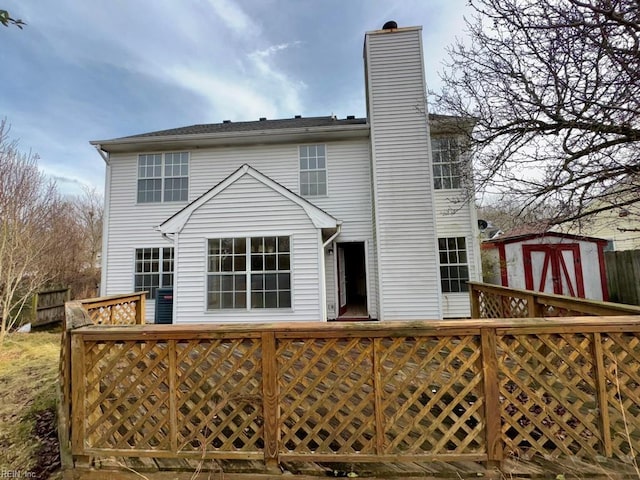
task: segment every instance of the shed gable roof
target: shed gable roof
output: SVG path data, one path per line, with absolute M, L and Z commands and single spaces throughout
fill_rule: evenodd
M 170 234 L 179 233 L 184 227 L 193 213 L 220 193 L 232 185 L 241 178 L 247 175 L 275 191 L 292 202 L 302 207 L 305 212 L 316 228 L 336 228 L 341 222 L 324 211 L 280 184 L 248 165 L 244 164 L 233 173 L 172 216 L 166 220 L 156 228 L 163 234 Z

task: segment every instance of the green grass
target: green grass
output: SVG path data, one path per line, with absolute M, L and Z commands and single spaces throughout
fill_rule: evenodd
M 56 412 L 57 398 L 58 368 L 60 345 L 60 333 L 32 333 L 28 334 L 9 334 L 0 348 L 0 470 L 11 472 L 39 472 L 47 466 L 42 464 L 42 458 L 38 463 L 43 442 L 34 430 L 36 419 L 43 418 L 43 412 Z M 54 438 L 55 432 L 50 430 L 50 436 Z

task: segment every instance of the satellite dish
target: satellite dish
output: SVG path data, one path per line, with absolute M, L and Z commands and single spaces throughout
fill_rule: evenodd
M 478 223 L 478 228 L 482 231 L 484 231 L 488 226 L 488 222 L 485 220 L 480 219 L 476 222 Z

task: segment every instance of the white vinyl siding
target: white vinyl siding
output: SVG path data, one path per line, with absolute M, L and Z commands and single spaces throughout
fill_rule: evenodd
M 437 226 L 438 237 L 464 237 L 467 249 L 467 260 L 469 271 L 469 280 L 474 281 L 481 281 L 480 252 L 476 212 L 472 199 L 465 198 L 462 193 L 457 196 L 446 190 L 437 190 L 434 194 L 436 208 Z M 465 292 L 458 293 L 452 292 L 442 292 L 443 318 L 465 318 L 471 315 L 469 294 Z
M 162 238 L 154 228 L 181 209 L 184 205 L 173 203 L 153 203 L 137 204 L 137 154 L 112 154 L 110 158 L 110 193 L 108 197 L 110 214 L 106 221 L 104 294 L 130 293 L 133 288 L 135 247 L 174 246 L 169 240 Z M 368 241 L 370 316 L 377 319 L 377 273 L 372 236 L 371 189 L 368 139 L 326 142 L 328 181 L 331 186 L 331 196 L 310 199 L 313 203 L 343 222 L 339 241 Z M 245 163 L 250 165 L 288 189 L 299 194 L 299 144 L 215 148 L 194 150 L 189 157 L 189 201 L 192 201 L 224 179 Z M 329 318 L 335 318 L 331 307 L 335 307 L 334 256 L 326 254 L 327 313 Z M 272 232 L 279 234 L 289 234 L 290 219 L 285 217 L 271 218 Z M 198 296 L 200 314 L 205 310 L 204 286 L 206 279 L 204 273 L 199 282 L 201 291 L 193 294 Z M 147 303 L 147 322 L 154 322 L 154 301 Z M 318 244 L 315 236 L 313 242 L 314 254 L 317 258 Z M 315 316 L 308 315 L 307 319 L 322 320 L 316 311 Z M 251 231 L 252 235 L 266 235 L 266 231 Z M 199 262 L 206 257 L 204 242 Z M 233 237 L 238 233 L 229 228 L 228 235 Z M 223 212 L 230 226 L 233 219 Z M 176 261 L 180 263 L 180 254 L 176 251 Z M 174 309 L 177 316 L 182 316 L 182 311 Z M 279 320 L 289 320 L 280 314 Z M 294 238 L 291 243 L 297 243 L 300 239 Z M 296 249 L 296 257 L 302 253 Z
M 319 321 L 321 316 L 319 281 L 320 276 L 319 245 L 320 238 L 317 230 L 301 207 L 250 176 L 245 175 L 193 212 L 184 228 L 179 234 L 179 254 L 176 259 L 176 273 L 174 291 L 174 307 L 177 313 L 174 323 L 265 321 Z M 207 310 L 205 292 L 206 288 L 208 239 L 219 238 L 240 238 L 289 237 L 291 251 L 296 253 L 290 257 L 291 309 L 244 308 L 224 310 Z
M 384 320 L 441 318 L 439 274 L 436 247 L 436 231 L 432 187 L 432 170 L 429 155 L 429 131 L 427 120 L 425 86 L 420 27 L 391 32 L 375 32 L 367 34 L 365 43 L 366 77 L 368 88 L 368 110 L 370 123 L 375 196 L 376 234 L 380 283 L 380 315 Z

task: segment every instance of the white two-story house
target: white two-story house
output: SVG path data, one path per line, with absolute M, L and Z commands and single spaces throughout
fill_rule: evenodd
M 382 29 L 365 34 L 364 49 L 367 117 L 339 119 L 333 117 L 295 118 L 197 125 L 121 138 L 91 142 L 107 162 L 102 281 L 101 295 L 147 290 L 153 300 L 158 288 L 173 287 L 173 322 L 308 321 L 343 319 L 411 320 L 466 317 L 470 315 L 467 281 L 480 279 L 480 260 L 474 203 L 462 187 L 469 161 L 460 155 L 459 119 L 428 114 L 420 27 Z M 147 302 L 147 321 L 154 320 L 154 300 Z

